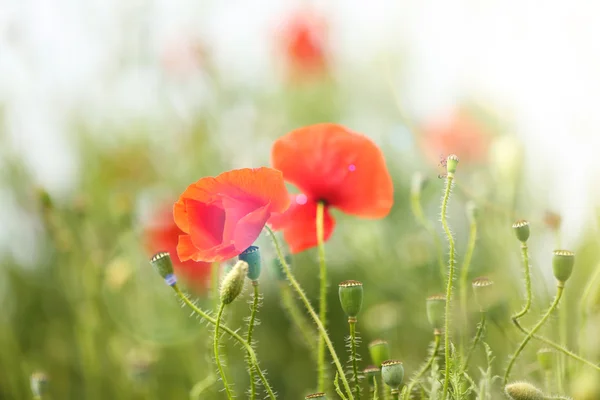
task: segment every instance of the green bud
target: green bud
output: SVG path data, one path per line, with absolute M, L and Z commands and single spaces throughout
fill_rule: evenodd
M 224 277 L 220 290 L 220 299 L 223 304 L 229 304 L 238 297 L 242 290 L 248 269 L 248 264 L 244 261 L 238 261 L 229 273 Z
M 494 282 L 486 277 L 478 277 L 473 280 L 472 284 L 475 300 L 479 306 L 481 312 L 486 312 L 490 308 L 493 303 L 494 299 L 493 286 Z
M 367 378 L 368 384 L 373 387 L 376 383 L 376 377 L 380 375 L 382 373 L 381 372 L 380 368 L 372 365 L 367 367 L 366 367 L 363 372 L 365 377 Z
M 384 383 L 389 386 L 394 390 L 398 390 L 403 381 L 404 374 L 404 370 L 402 362 L 397 360 L 387 360 L 382 363 L 382 368 L 381 372 Z
M 513 400 L 544 400 L 545 398 L 543 392 L 531 384 L 526 382 L 517 382 L 506 385 L 505 390 L 506 394 Z
M 530 229 L 529 222 L 525 220 L 519 220 L 512 225 L 518 240 L 523 243 L 527 242 L 528 239 L 530 235 Z
M 248 263 L 248 270 L 247 275 L 250 280 L 255 281 L 259 278 L 261 271 L 261 260 L 259 247 L 255 246 L 250 246 L 243 252 L 238 256 L 238 259 L 247 263 Z
M 553 258 L 552 262 L 554 275 L 559 282 L 563 284 L 568 280 L 572 273 L 575 259 L 575 253 L 567 250 L 555 250 L 553 253 Z
M 339 297 L 342 308 L 349 318 L 356 318 L 362 307 L 363 295 L 363 285 L 361 282 L 353 280 L 350 280 L 339 283 Z
M 30 385 L 33 396 L 40 398 L 47 393 L 48 382 L 48 378 L 46 374 L 38 371 L 33 373 L 30 378 Z
M 452 177 L 455 173 L 458 165 L 459 160 L 457 156 L 453 154 L 452 154 L 447 157 L 447 163 L 446 165 L 448 177 Z
M 426 305 L 427 317 L 431 325 L 434 330 L 434 333 L 439 334 L 443 331 L 444 327 L 445 320 L 445 316 L 446 298 L 444 294 L 440 294 L 431 296 L 426 299 Z
M 554 361 L 556 356 L 556 352 L 549 348 L 543 348 L 537 351 L 537 358 L 540 365 L 543 370 L 548 371 L 552 370 L 554 365 Z
M 322 400 L 326 400 L 327 398 L 325 393 L 313 393 L 315 394 L 310 394 L 305 397 L 305 400 L 309 400 L 309 399 L 313 400 L 315 399 Z
M 151 265 L 156 269 L 160 276 L 164 279 L 166 279 L 174 274 L 173 266 L 171 258 L 169 252 L 159 252 L 152 257 L 150 261 Z
M 384 361 L 390 359 L 390 348 L 388 342 L 383 340 L 378 339 L 373 341 L 368 345 L 370 355 L 372 361 L 375 366 L 381 366 Z

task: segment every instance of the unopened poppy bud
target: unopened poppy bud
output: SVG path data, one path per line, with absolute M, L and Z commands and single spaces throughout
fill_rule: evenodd
M 493 286 L 494 282 L 486 277 L 478 277 L 473 280 L 472 284 L 475 300 L 479 306 L 481 312 L 486 312 L 490 307 L 493 303 L 494 296 L 493 293 Z
M 575 259 L 575 253 L 571 251 L 565 250 L 555 250 L 553 253 L 553 258 L 552 262 L 553 268 L 553 272 L 556 279 L 562 284 L 568 280 L 572 273 Z
M 529 222 L 525 220 L 520 220 L 515 222 L 512 226 L 518 240 L 523 243 L 527 242 L 528 239 L 530 235 L 530 229 Z
M 173 286 L 176 282 L 176 278 L 174 274 L 173 266 L 171 258 L 169 252 L 159 252 L 152 257 L 150 261 L 151 265 L 156 269 L 159 274 L 165 281 L 169 286 Z
M 305 397 L 305 400 L 326 400 L 327 398 L 325 393 L 313 393 L 315 394 L 310 394 Z
M 349 318 L 356 318 L 362 307 L 363 295 L 363 285 L 361 282 L 353 280 L 350 280 L 339 283 L 339 297 L 342 308 Z
M 537 358 L 540 365 L 543 370 L 548 371 L 552 370 L 556 354 L 554 350 L 547 348 L 543 348 L 537 351 Z
M 377 366 L 381 366 L 384 361 L 390 359 L 390 348 L 388 342 L 383 340 L 378 339 L 371 342 L 368 347 L 371 358 L 373 364 Z
M 441 294 L 431 296 L 426 299 L 426 307 L 427 317 L 429 322 L 434 330 L 434 334 L 440 334 L 443 330 L 445 320 L 445 316 L 446 296 Z
M 367 367 L 366 367 L 363 372 L 364 372 L 364 376 L 366 376 L 368 383 L 370 386 L 374 386 L 376 383 L 376 377 L 380 375 L 381 371 L 380 368 L 372 365 Z
M 466 205 L 466 210 L 467 216 L 470 222 L 471 223 L 475 223 L 479 215 L 479 209 L 475 202 L 471 201 L 469 201 Z
M 48 378 L 46 374 L 38 371 L 33 373 L 30 378 L 30 385 L 33 396 L 37 398 L 41 398 L 43 396 L 47 393 L 48 382 Z
M 506 385 L 505 390 L 506 394 L 513 400 L 544 400 L 545 397 L 542 391 L 537 388 L 531 384 L 527 382 L 517 382 Z
M 248 265 L 248 270 L 247 275 L 250 280 L 255 281 L 259 278 L 261 271 L 261 260 L 259 247 L 255 246 L 250 246 L 243 252 L 238 256 L 238 260 L 245 261 Z
M 447 157 L 447 165 L 446 163 L 447 173 L 450 178 L 451 177 L 455 174 L 459 160 L 457 156 L 453 154 L 452 154 Z
M 244 261 L 238 261 L 229 273 L 224 277 L 220 290 L 220 299 L 223 304 L 229 304 L 239 296 L 242 291 L 248 268 L 248 264 Z
M 387 360 L 382 363 L 382 368 L 381 372 L 384 383 L 392 388 L 392 390 L 398 390 L 403 381 L 404 375 L 404 370 L 402 362 L 397 360 Z

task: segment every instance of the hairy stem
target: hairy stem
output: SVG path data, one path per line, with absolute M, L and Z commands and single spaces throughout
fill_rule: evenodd
M 485 329 L 486 319 L 486 315 L 483 311 L 481 314 L 481 319 L 477 329 L 476 334 L 472 343 L 467 353 L 462 370 L 465 371 L 468 367 L 469 362 L 472 355 L 476 347 L 480 341 L 483 335 Z
M 446 400 L 449 386 L 450 371 L 448 367 L 450 364 L 450 338 L 449 327 L 452 295 L 455 264 L 455 242 L 447 221 L 447 207 L 450 196 L 453 179 L 453 174 L 448 174 L 446 181 L 446 186 L 441 209 L 441 221 L 449 243 L 449 268 L 447 280 L 445 313 L 444 332 L 445 362 L 446 367 L 444 373 L 444 379 L 442 395 L 442 400 Z
M 540 329 L 547 320 L 558 305 L 563 293 L 564 289 L 563 285 L 558 285 L 557 293 L 553 302 L 550 307 L 542 318 L 538 322 L 529 333 L 523 340 L 511 358 L 507 368 L 504 375 L 504 384 L 506 385 L 511 372 L 512 368 L 518 357 L 528 343 L 536 332 Z
M 280 291 L 283 308 L 287 311 L 292 322 L 298 329 L 306 345 L 309 349 L 315 361 L 317 360 L 316 349 L 316 336 L 311 326 L 299 308 L 293 295 L 290 287 L 286 284 L 282 283 L 280 287 Z
M 353 318 L 348 320 L 349 324 L 350 335 L 351 353 L 351 359 L 353 371 L 353 377 L 355 388 L 355 393 L 356 399 L 360 399 L 360 386 L 358 368 L 358 362 L 356 348 L 356 319 Z
M 441 241 L 432 223 L 426 219 L 422 208 L 420 195 L 420 191 L 416 192 L 418 193 L 413 193 L 411 197 L 411 208 L 414 216 L 417 221 L 428 233 L 433 239 L 436 248 L 436 252 L 438 264 L 442 281 L 445 279 L 445 267 L 443 257 L 443 250 L 442 246 Z
M 256 355 L 252 346 L 248 343 L 239 335 L 225 325 L 221 325 L 220 328 L 244 347 L 249 354 L 258 375 L 268 395 L 271 400 L 276 400 L 275 395 L 270 385 L 260 367 Z M 173 285 L 172 287 L 181 300 L 197 314 L 205 320 L 216 326 L 216 320 L 196 306 L 179 288 L 177 285 Z
M 260 295 L 259 293 L 258 280 L 252 281 L 253 289 L 253 299 L 250 318 L 248 325 L 248 329 L 246 339 L 247 343 L 249 343 L 252 347 L 252 336 L 258 309 Z M 254 367 L 249 353 L 247 359 L 248 364 L 248 368 L 250 379 L 250 399 L 255 400 L 256 396 L 256 385 L 254 373 Z
M 315 323 L 320 334 L 324 337 L 325 343 L 336 367 L 337 372 L 343 384 L 345 390 L 348 396 L 352 400 L 354 400 L 350 386 L 346 378 L 341 364 L 334 347 L 325 329 L 318 316 L 298 282 L 293 275 L 287 262 L 282 252 L 281 247 L 273 231 L 267 226 L 266 226 L 275 247 L 276 251 L 288 280 L 304 304 L 309 314 Z
M 336 374 L 334 380 L 334 387 L 336 392 L 340 397 L 343 400 L 347 400 L 339 385 L 339 375 L 336 371 Z
M 319 260 L 320 280 L 319 313 L 319 318 L 322 325 L 326 328 L 327 296 L 327 270 L 325 257 L 324 240 L 324 212 L 325 206 L 323 202 L 318 202 L 317 206 L 316 227 Z M 318 341 L 318 382 L 317 387 L 319 392 L 323 392 L 325 389 L 325 373 L 326 369 L 325 360 L 325 341 L 324 334 L 320 333 Z
M 376 377 L 374 379 L 374 383 L 370 388 L 370 396 L 372 399 L 373 400 L 379 400 L 378 397 L 378 383 Z
M 515 322 L 526 314 L 529 310 L 531 306 L 532 293 L 531 288 L 531 277 L 529 260 L 528 251 L 528 247 L 526 242 L 521 242 L 521 250 L 523 262 L 525 279 L 526 291 L 526 302 L 521 311 L 520 311 L 512 316 L 513 323 Z
M 406 400 L 409 400 L 414 386 L 423 376 L 429 369 L 432 366 L 440 346 L 441 338 L 439 334 L 435 334 L 434 339 L 434 345 L 433 350 L 427 362 L 419 371 L 413 378 L 408 386 L 405 397 Z
M 469 270 L 475 247 L 477 235 L 477 225 L 474 217 L 470 224 L 470 230 L 467 249 L 460 273 L 460 303 L 462 312 L 463 326 L 463 334 L 461 337 L 461 355 L 464 348 L 464 338 L 468 330 L 468 314 L 467 305 L 468 281 L 467 283 Z
M 217 368 L 225 389 L 228 399 L 232 400 L 233 396 L 230 390 L 228 382 L 222 366 L 219 354 L 219 331 L 221 318 L 225 307 L 225 303 L 221 303 L 219 307 L 215 325 L 213 344 L 214 355 Z

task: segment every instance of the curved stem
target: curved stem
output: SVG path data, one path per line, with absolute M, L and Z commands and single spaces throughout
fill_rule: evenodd
M 257 279 L 252 281 L 253 289 L 253 299 L 250 318 L 248 325 L 248 329 L 246 339 L 247 343 L 252 347 L 252 336 L 256 318 L 259 302 L 259 292 L 258 283 Z M 254 373 L 254 368 L 249 353 L 248 355 L 248 368 L 250 379 L 250 399 L 253 400 L 256 398 L 256 385 Z
M 324 241 L 324 211 L 325 207 L 324 203 L 320 201 L 317 205 L 316 228 L 318 248 L 320 276 L 319 316 L 320 321 L 324 328 L 326 326 L 327 296 L 327 272 L 325 256 Z M 318 382 L 317 387 L 319 392 L 323 392 L 325 389 L 325 371 L 326 367 L 325 362 L 325 341 L 322 332 L 319 336 L 318 345 L 318 361 Z
M 465 255 L 464 261 L 461 267 L 460 278 L 460 303 L 462 312 L 463 324 L 463 334 L 461 337 L 461 355 L 464 348 L 464 337 L 468 330 L 467 292 L 467 284 L 469 270 L 475 247 L 477 235 L 477 226 L 474 217 L 470 224 L 470 230 L 467 248 Z
M 265 226 L 269 233 L 274 244 L 276 251 L 288 280 L 303 302 L 309 314 L 315 323 L 320 334 L 324 337 L 325 343 L 336 367 L 337 372 L 344 386 L 345 391 L 350 399 L 354 400 L 350 386 L 345 376 L 344 371 L 330 339 L 325 329 L 318 316 L 298 282 L 293 275 L 287 262 L 285 259 L 278 241 L 273 231 L 267 226 Z
M 280 285 L 280 290 L 282 305 L 289 315 L 290 318 L 299 331 L 306 345 L 309 349 L 315 361 L 317 360 L 316 347 L 316 336 L 311 326 L 299 308 L 294 297 L 293 297 L 291 289 L 287 284 L 284 283 Z
M 445 278 L 445 267 L 443 257 L 443 251 L 441 242 L 437 232 L 431 222 L 426 219 L 422 208 L 420 195 L 420 191 L 417 193 L 413 193 L 411 197 L 411 208 L 417 222 L 420 223 L 433 239 L 436 248 L 437 258 L 438 263 L 440 271 L 440 276 L 443 282 Z
M 531 304 L 532 295 L 531 286 L 531 277 L 529 260 L 528 251 L 528 247 L 526 242 L 521 242 L 521 250 L 523 262 L 525 276 L 526 290 L 526 302 L 521 311 L 520 311 L 512 316 L 513 323 L 522 317 L 529 311 Z
M 423 376 L 429 369 L 432 366 L 440 346 L 441 338 L 439 334 L 435 334 L 434 339 L 434 347 L 430 357 L 426 364 L 425 364 L 417 374 L 411 381 L 407 389 L 405 398 L 406 400 L 410 399 L 410 395 L 414 386 Z
M 546 313 L 533 328 L 529 333 L 523 340 L 511 358 L 507 368 L 504 375 L 504 384 L 506 384 L 510 375 L 511 370 L 518 357 L 527 344 L 533 336 L 542 326 L 550 316 L 557 307 L 564 290 L 563 286 L 559 284 L 555 298 L 549 309 L 548 309 Z
M 375 376 L 373 386 L 371 386 L 371 394 L 372 400 L 379 400 L 378 397 L 378 384 L 377 379 Z
M 477 329 L 475 337 L 472 343 L 466 356 L 464 364 L 462 368 L 464 372 L 467 368 L 472 354 L 483 335 L 485 329 L 486 319 L 486 315 L 483 311 L 481 314 L 481 319 Z
M 446 181 L 446 186 L 444 196 L 442 201 L 441 218 L 442 224 L 449 243 L 449 269 L 447 281 L 445 314 L 444 333 L 445 359 L 445 366 L 446 364 L 442 396 L 442 400 L 446 400 L 449 386 L 449 382 L 450 372 L 448 367 L 450 364 L 450 351 L 449 328 L 450 314 L 452 294 L 454 274 L 455 264 L 455 242 L 447 222 L 447 207 L 451 191 L 453 179 L 453 175 L 448 174 Z
M 356 348 L 356 319 L 348 319 L 349 324 L 351 351 L 351 359 L 353 371 L 353 377 L 355 388 L 355 394 L 357 399 L 360 399 L 360 386 L 358 368 L 358 362 Z
M 339 395 L 342 400 L 347 400 L 347 399 L 339 386 L 339 375 L 336 371 L 336 374 L 334 380 L 334 385 L 336 393 Z
M 250 356 L 260 380 L 262 383 L 271 400 L 276 400 L 275 395 L 270 385 L 260 367 L 255 353 L 252 347 L 239 335 L 225 325 L 221 325 L 220 328 L 244 347 Z M 216 325 L 216 320 L 192 303 L 186 295 L 181 291 L 177 285 L 173 285 L 172 287 L 181 300 L 197 314 L 211 324 Z
M 219 331 L 221 318 L 225 307 L 225 303 L 221 303 L 219 307 L 215 325 L 213 344 L 214 355 L 217 368 L 225 389 L 228 399 L 232 400 L 233 396 L 230 390 L 229 385 L 220 360 L 219 351 Z

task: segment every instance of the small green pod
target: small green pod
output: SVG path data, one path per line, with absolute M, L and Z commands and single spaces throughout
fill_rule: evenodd
M 381 372 L 380 368 L 376 366 L 372 365 L 366 367 L 363 371 L 364 375 L 367 379 L 367 381 L 370 386 L 374 386 L 376 383 L 376 376 L 380 376 Z
M 239 255 L 238 258 L 239 260 L 244 261 L 248 264 L 248 269 L 247 276 L 250 280 L 254 281 L 258 280 L 261 273 L 261 259 L 260 250 L 258 246 L 250 246 Z
M 350 318 L 356 318 L 361 309 L 363 300 L 363 285 L 361 282 L 353 280 L 350 280 L 339 283 L 339 297 L 342 308 L 346 315 Z
M 222 303 L 227 305 L 234 301 L 239 295 L 242 292 L 248 268 L 248 264 L 244 261 L 238 261 L 229 273 L 224 277 L 220 290 L 220 298 Z
M 448 176 L 450 177 L 454 175 L 457 169 L 458 164 L 459 160 L 457 156 L 453 154 L 452 154 L 447 157 L 447 161 L 446 166 Z
M 401 385 L 403 381 L 404 375 L 404 370 L 402 362 L 397 360 L 387 360 L 382 363 L 382 368 L 381 372 L 384 383 L 394 390 L 398 390 Z
M 513 400 L 544 400 L 545 396 L 542 391 L 531 384 L 527 382 L 517 382 L 506 385 L 505 390 L 506 394 Z
M 519 220 L 514 223 L 513 223 L 512 227 L 518 240 L 523 243 L 527 242 L 528 239 L 530 235 L 530 225 L 528 221 L 524 220 Z
M 374 365 L 381 367 L 382 363 L 390 358 L 390 347 L 388 342 L 380 339 L 378 339 L 371 342 L 368 346 L 371 359 Z
M 572 273 L 575 260 L 575 253 L 571 251 L 565 250 L 555 250 L 553 253 L 553 257 L 552 261 L 553 271 L 555 277 L 559 282 L 564 284 L 569 278 Z
M 434 330 L 434 333 L 439 334 L 443 331 L 444 327 L 445 318 L 446 296 L 441 294 L 431 296 L 426 299 L 426 307 L 427 317 L 429 322 Z
M 493 286 L 494 282 L 486 277 L 477 277 L 472 282 L 472 286 L 474 294 L 475 300 L 479 307 L 481 312 L 486 312 L 493 304 L 495 296 L 494 295 Z
M 165 279 L 174 274 L 173 266 L 171 258 L 169 252 L 160 252 L 151 257 L 150 263 L 157 271 L 162 278 Z

